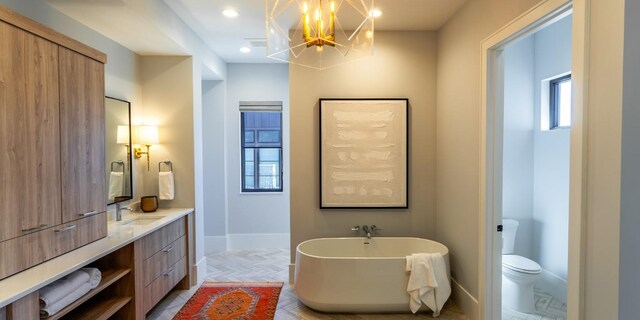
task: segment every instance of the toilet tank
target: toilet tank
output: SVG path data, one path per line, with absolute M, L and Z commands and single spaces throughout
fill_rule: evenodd
M 513 254 L 514 252 L 515 240 L 519 223 L 518 221 L 511 219 L 503 219 L 502 222 L 503 228 L 502 235 L 503 239 L 502 248 L 502 254 Z

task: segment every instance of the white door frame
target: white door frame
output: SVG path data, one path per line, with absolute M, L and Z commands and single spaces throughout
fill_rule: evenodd
M 555 22 L 569 14 L 573 13 L 572 36 L 572 71 L 573 93 L 570 163 L 569 257 L 568 266 L 568 282 L 567 313 L 568 319 L 583 319 L 583 289 L 584 231 L 586 188 L 586 126 L 588 43 L 588 0 L 545 0 L 490 36 L 482 42 L 481 116 L 480 121 L 480 173 L 479 177 L 480 189 L 479 199 L 480 211 L 479 285 L 480 319 L 501 319 L 501 235 L 496 229 L 502 219 L 502 144 L 503 92 L 503 50 L 506 45 L 516 40 L 527 36 Z

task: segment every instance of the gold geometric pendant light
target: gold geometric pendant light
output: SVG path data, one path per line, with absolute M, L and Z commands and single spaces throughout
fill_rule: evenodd
M 372 55 L 374 42 L 374 18 L 372 14 L 374 7 L 374 0 L 266 0 L 267 55 L 269 58 L 301 65 L 317 69 L 323 69 L 345 63 L 360 58 Z

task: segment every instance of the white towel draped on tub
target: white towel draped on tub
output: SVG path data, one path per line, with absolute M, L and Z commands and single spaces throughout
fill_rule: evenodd
M 175 192 L 174 191 L 174 176 L 172 171 L 168 172 L 159 172 L 159 200 L 173 200 Z
M 433 317 L 439 316 L 441 310 L 451 293 L 451 289 L 444 260 L 440 253 L 421 253 L 412 255 L 406 257 L 406 271 L 410 272 L 407 290 L 410 296 L 410 308 L 413 313 L 417 312 L 423 301 L 433 312 Z
M 108 196 L 108 200 L 114 200 L 115 197 L 124 195 L 123 194 L 124 180 L 124 173 L 122 172 L 113 172 L 113 170 L 110 174 L 109 185 Z

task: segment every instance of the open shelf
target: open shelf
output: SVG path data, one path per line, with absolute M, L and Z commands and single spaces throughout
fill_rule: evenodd
M 82 305 L 70 312 L 66 318 L 76 320 L 106 320 L 108 319 L 123 307 L 133 298 L 129 297 L 114 297 L 95 303 L 89 303 Z
M 124 269 L 119 269 L 105 270 L 102 274 L 102 279 L 99 285 L 80 298 L 61 310 L 57 313 L 51 316 L 43 319 L 50 320 L 56 320 L 61 318 L 67 314 L 73 311 L 85 302 L 111 285 L 132 271 L 129 267 Z M 119 309 L 132 298 L 128 297 L 128 300 L 117 309 Z M 103 302 L 112 301 L 114 299 L 110 299 Z M 113 298 L 116 299 L 126 299 L 124 298 Z M 72 319 L 81 319 L 75 317 Z M 103 305 L 102 301 L 99 305 Z M 90 318 L 93 319 L 99 319 L 97 318 Z M 96 306 L 90 306 L 93 307 L 98 307 Z M 116 309 L 114 313 L 118 310 Z

